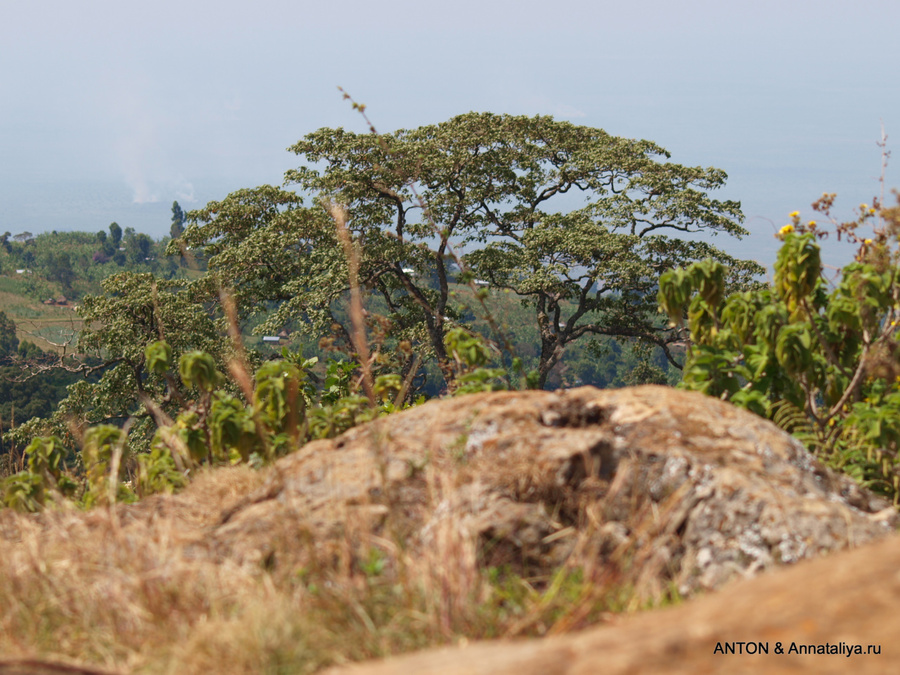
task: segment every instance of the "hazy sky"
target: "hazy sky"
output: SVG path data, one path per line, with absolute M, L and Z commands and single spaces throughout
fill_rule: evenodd
M 878 192 L 880 124 L 893 139 L 900 139 L 900 3 L 895 0 L 818 1 L 592 0 L 457 0 L 453 2 L 359 1 L 193 1 L 0 0 L 0 230 L 103 229 L 113 220 L 159 237 L 167 231 L 172 200 L 193 209 L 234 189 L 281 181 L 283 172 L 297 163 L 286 147 L 320 126 L 343 126 L 364 132 L 364 123 L 336 91 L 340 85 L 363 103 L 381 131 L 439 122 L 468 110 L 551 115 L 620 135 L 654 140 L 670 151 L 674 162 L 722 167 L 731 177 L 719 196 L 742 200 L 752 237 L 727 249 L 771 265 L 776 243 L 771 235 L 795 208 L 812 218 L 808 205 L 824 191 L 838 192 L 843 216 Z M 897 172 L 888 167 L 888 187 L 898 186 Z

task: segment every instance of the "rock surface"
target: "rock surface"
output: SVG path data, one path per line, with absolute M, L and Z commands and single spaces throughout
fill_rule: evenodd
M 348 536 L 349 531 L 392 537 L 414 552 L 432 546 L 450 522 L 460 538 L 471 543 L 480 565 L 513 565 L 531 574 L 556 569 L 577 548 L 590 551 L 599 564 L 617 563 L 646 595 L 656 595 L 675 585 L 682 595 L 718 587 L 731 578 L 751 576 L 767 568 L 871 541 L 889 532 L 896 523 L 895 511 L 851 481 L 824 468 L 798 443 L 766 421 L 723 402 L 697 394 L 648 385 L 631 389 L 603 391 L 588 387 L 560 392 L 503 392 L 436 401 L 352 430 L 337 439 L 314 442 L 278 462 L 269 482 L 225 512 L 221 520 L 196 546 L 196 554 L 271 564 L 279 562 L 279 542 L 303 532 L 318 548 Z
M 572 675 L 627 673 L 631 675 L 663 673 L 691 675 L 699 673 L 836 673 L 879 674 L 896 672 L 900 649 L 896 636 L 900 635 L 900 539 L 897 535 L 857 550 L 843 552 L 761 575 L 671 609 L 646 612 L 623 620 L 617 625 L 594 628 L 575 634 L 530 641 L 479 643 L 460 648 L 445 648 L 326 672 L 330 675 Z M 868 654 L 869 645 L 879 648 L 880 654 Z M 852 653 L 858 644 L 862 654 Z M 800 653 L 811 646 L 813 653 Z

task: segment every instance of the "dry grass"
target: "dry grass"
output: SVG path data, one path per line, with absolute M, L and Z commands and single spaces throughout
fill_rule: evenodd
M 278 565 L 240 563 L 203 545 L 204 537 L 219 521 L 223 511 L 264 482 L 272 471 L 235 467 L 203 471 L 181 495 L 149 497 L 136 505 L 82 512 L 64 504 L 34 516 L 0 511 L 0 651 L 7 659 L 35 658 L 100 667 L 117 672 L 156 673 L 311 673 L 330 665 L 471 639 L 566 632 L 600 620 L 606 611 L 622 608 L 632 597 L 612 572 L 586 565 L 593 552 L 580 548 L 551 578 L 526 578 L 503 566 L 484 570 L 474 543 L 454 518 L 439 519 L 427 551 L 411 556 L 401 537 L 374 536 L 364 523 L 349 522 L 343 537 L 325 546 L 295 531 L 283 533 Z M 446 475 L 430 475 L 430 509 L 448 508 L 455 481 Z
M 104 666 L 131 670 L 159 657 L 159 652 L 192 632 L 194 623 L 233 616 L 238 599 L 250 592 L 259 581 L 247 571 L 233 568 L 225 561 L 217 565 L 191 560 L 183 547 L 217 514 L 215 502 L 229 499 L 237 488 L 259 478 L 247 469 L 217 471 L 197 478 L 196 489 L 176 498 L 147 500 L 134 511 L 97 509 L 86 514 L 64 504 L 37 516 L 18 515 L 8 510 L 0 513 L 0 530 L 5 540 L 0 557 L 0 653 L 24 657 L 38 655 L 66 660 L 77 659 Z M 210 499 L 203 505 L 195 496 L 205 489 Z

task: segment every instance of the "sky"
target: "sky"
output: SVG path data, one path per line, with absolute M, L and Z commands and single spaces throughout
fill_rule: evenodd
M 122 0 L 0 0 L 0 231 L 101 230 L 114 221 L 158 237 L 168 233 L 172 200 L 195 209 L 236 189 L 283 181 L 283 172 L 299 162 L 286 148 L 317 128 L 341 126 L 364 133 L 366 124 L 341 96 L 339 86 L 363 104 L 380 132 L 435 123 L 469 111 L 552 116 L 621 136 L 651 139 L 669 150 L 673 162 L 724 168 L 730 180 L 714 197 L 741 200 L 751 235 L 742 241 L 714 240 L 721 248 L 771 267 L 778 245 L 772 234 L 798 209 L 805 220 L 815 217 L 809 205 L 824 192 L 838 192 L 838 217 L 851 218 L 854 207 L 880 194 L 882 126 L 890 149 L 900 137 L 900 4 L 894 0 L 818 1 L 596 0 L 457 0 L 453 2 L 256 0 L 126 2 Z M 829 240 L 823 258 L 834 265 L 846 262 L 849 252 Z M 888 163 L 886 188 L 900 187 L 900 171 Z

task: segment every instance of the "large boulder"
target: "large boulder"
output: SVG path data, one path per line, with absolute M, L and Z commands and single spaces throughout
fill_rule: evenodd
M 446 532 L 454 531 L 459 555 L 473 555 L 481 566 L 509 565 L 532 576 L 551 573 L 578 552 L 579 560 L 619 566 L 625 581 L 649 597 L 676 588 L 681 595 L 718 587 L 728 580 L 873 540 L 891 531 L 897 520 L 894 509 L 850 480 L 823 467 L 799 443 L 767 421 L 713 398 L 664 387 L 649 386 L 605 391 L 587 387 L 554 393 L 537 391 L 493 393 L 436 401 L 352 430 L 338 438 L 314 442 L 279 461 L 266 484 L 225 511 L 219 523 L 196 543 L 194 554 L 276 565 L 295 554 L 299 535 L 319 550 L 352 537 L 367 536 L 394 542 L 412 554 L 446 547 Z

